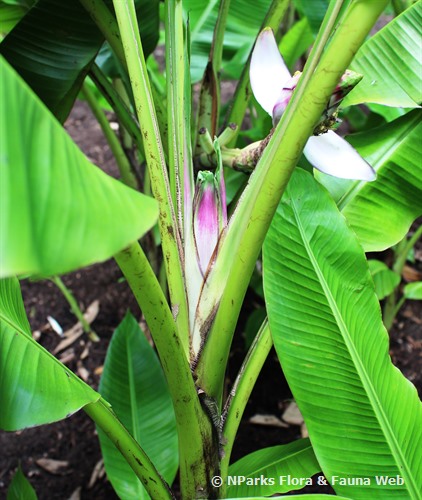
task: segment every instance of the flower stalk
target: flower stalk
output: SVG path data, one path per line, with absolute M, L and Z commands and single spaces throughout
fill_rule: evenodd
M 188 316 L 184 282 L 183 277 L 183 253 L 180 233 L 173 204 L 163 149 L 144 56 L 141 43 L 134 4 L 133 0 L 113 0 L 119 26 L 133 92 L 136 110 L 143 138 L 145 155 L 153 194 L 159 204 L 159 224 L 170 295 L 173 310 L 177 309 L 176 322 L 178 331 L 185 333 L 188 329 Z M 181 337 L 187 358 L 189 350 L 187 337 Z

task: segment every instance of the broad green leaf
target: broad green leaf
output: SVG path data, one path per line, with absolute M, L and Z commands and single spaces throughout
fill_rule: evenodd
M 416 2 L 413 6 L 406 10 L 371 38 L 359 49 L 350 68 L 363 75 L 363 79 L 343 101 L 344 106 L 366 102 L 383 104 L 391 106 L 413 108 L 422 103 L 422 88 L 420 82 L 421 75 L 420 64 L 420 55 L 421 39 L 420 28 L 422 21 L 422 2 Z
M 392 246 L 404 238 L 414 220 L 422 214 L 422 163 L 420 159 L 420 137 L 422 130 L 421 118 L 422 114 L 420 110 L 414 110 L 404 116 L 378 128 L 348 137 L 349 141 L 359 152 L 377 171 L 377 180 L 370 183 L 351 181 L 346 181 L 321 174 L 315 176 L 331 192 L 343 214 L 356 233 L 365 251 L 381 251 Z
M 404 296 L 406 299 L 417 300 L 422 300 L 422 281 L 418 281 L 420 282 L 415 282 L 406 284 L 403 291 L 404 292 Z
M 35 491 L 23 473 L 20 464 L 9 486 L 7 494 L 7 500 L 36 500 L 37 498 Z
M 79 1 L 65 2 L 57 0 L 40 0 L 15 27 L 0 46 L 0 52 L 8 60 L 60 121 L 64 121 L 70 110 L 93 60 L 103 41 L 102 35 Z
M 334 497 L 332 495 L 320 494 L 303 494 L 299 495 L 294 495 L 293 497 L 302 500 L 333 500 Z M 269 497 L 248 496 L 250 497 L 243 497 L 242 500 L 263 500 Z M 287 495 L 281 496 L 274 496 L 270 498 L 276 499 L 283 498 L 287 498 L 291 499 L 293 496 Z M 353 500 L 352 498 L 348 498 L 341 496 L 335 496 L 336 500 Z M 229 500 L 240 500 L 235 498 L 228 499 Z
M 25 14 L 26 10 L 25 8 L 18 5 L 10 5 L 0 1 L 0 37 L 3 37 L 13 29 L 13 28 Z
M 15 6 L 19 6 L 24 8 L 27 10 L 33 6 L 36 2 L 38 0 L 0 0 L 0 3 L 2 3 Z
M 399 284 L 401 280 L 400 276 L 389 268 L 384 262 L 373 259 L 368 261 L 369 268 L 374 282 L 376 294 L 379 300 L 383 300 L 386 296 L 390 295 Z
M 229 476 L 244 476 L 255 482 L 254 478 L 259 478 L 263 477 L 269 479 L 268 483 L 259 481 L 253 485 L 248 485 L 246 480 L 240 484 L 232 485 L 228 484 L 227 495 L 235 497 L 246 497 L 251 495 L 268 496 L 278 493 L 283 493 L 303 488 L 313 475 L 320 471 L 320 467 L 312 449 L 309 439 L 301 439 L 288 444 L 259 450 L 244 457 L 230 466 L 229 471 Z M 304 480 L 292 485 L 289 478 L 296 478 Z
M 104 41 L 104 37 L 79 1 L 64 2 L 60 0 L 39 0 L 36 4 L 4 40 L 0 48 L 2 54 L 31 87 L 58 119 L 63 122 L 69 113 L 92 63 Z M 146 56 L 153 51 L 158 39 L 158 0 L 137 0 L 136 5 L 142 19 L 140 31 L 143 38 L 144 50 Z M 113 9 L 111 0 L 106 0 L 109 8 Z
M 126 428 L 139 443 L 148 455 L 162 476 L 171 484 L 178 468 L 178 446 L 174 411 L 162 369 L 157 356 L 145 337 L 134 317 L 129 312 L 114 333 L 107 354 L 99 390 L 103 397 L 109 401 L 114 411 Z M 102 431 L 98 429 L 102 452 L 107 475 L 120 498 L 141 500 L 149 497 L 141 483 L 117 449 Z
M 383 117 L 386 122 L 390 122 L 404 115 L 408 112 L 412 110 L 412 108 L 393 107 L 385 105 L 374 103 L 366 103 L 369 110 Z M 357 107 L 352 107 L 353 110 Z M 356 108 L 359 109 L 361 108 Z
M 49 423 L 63 419 L 86 405 L 99 399 L 100 395 L 93 390 L 33 339 L 26 316 L 17 278 L 0 279 L 0 428 L 9 431 L 19 430 L 28 427 Z
M 156 220 L 158 211 L 154 200 L 128 188 L 105 174 L 86 159 L 57 121 L 8 64 L 2 59 L 0 63 L 0 140 L 2 152 L 1 158 L 0 213 L 0 277 L 26 273 L 50 275 L 59 274 L 109 258 L 150 229 Z
M 308 173 L 298 169 L 294 174 L 271 225 L 264 247 L 264 285 L 269 323 L 277 353 L 287 380 L 307 426 L 314 451 L 323 472 L 338 494 L 354 498 L 417 499 L 422 489 L 422 408 L 415 387 L 392 365 L 388 350 L 388 335 L 382 323 L 380 309 L 363 250 L 329 195 Z M 340 478 L 369 478 L 370 485 L 343 485 L 333 480 L 333 476 Z M 403 479 L 403 484 L 377 484 L 377 476 Z

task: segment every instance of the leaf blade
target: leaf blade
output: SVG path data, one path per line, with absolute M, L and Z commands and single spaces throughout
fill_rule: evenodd
M 422 21 L 422 5 L 418 1 L 396 18 L 365 43 L 357 53 L 355 58 L 351 65 L 351 69 L 363 75 L 363 79 L 344 100 L 343 106 L 367 102 L 383 104 L 389 106 L 413 108 L 422 103 L 422 95 L 420 83 L 420 46 L 421 40 L 419 27 Z
M 420 457 L 422 408 L 414 388 L 391 363 L 388 353 L 388 337 L 382 324 L 379 306 L 361 248 L 327 194 L 315 185 L 309 174 L 298 170 L 289 185 L 289 196 L 283 199 L 264 246 L 264 284 L 268 306 L 268 315 L 275 346 L 290 386 L 307 425 L 316 455 L 326 477 L 372 477 L 370 486 L 333 485 L 337 493 L 357 498 L 366 495 L 380 495 L 384 498 L 416 498 L 421 486 L 422 468 Z M 404 477 L 405 484 L 396 487 L 376 485 L 375 475 L 393 475 Z
M 414 110 L 407 114 L 378 128 L 348 137 L 349 141 L 377 172 L 377 180 L 371 183 L 354 182 L 331 178 L 316 173 L 316 177 L 333 195 L 340 209 L 349 222 L 366 251 L 382 251 L 404 238 L 414 220 L 422 214 L 422 164 L 419 158 L 419 139 L 422 128 L 422 114 L 420 110 Z
M 240 476 L 245 476 L 249 478 L 262 478 L 273 479 L 272 484 L 264 484 L 260 481 L 256 484 L 252 486 L 246 484 L 246 482 L 228 487 L 227 491 L 227 495 L 234 497 L 244 497 L 253 495 L 260 496 L 269 496 L 275 493 L 283 493 L 294 490 L 303 488 L 306 484 L 299 483 L 295 485 L 291 485 L 286 481 L 282 482 L 279 478 L 291 476 L 295 478 L 310 478 L 316 473 L 320 471 L 320 467 L 314 454 L 309 439 L 301 439 L 288 444 L 262 449 L 252 453 L 242 458 L 230 466 L 229 471 L 229 476 L 233 477 Z
M 2 145 L 1 168 L 2 172 L 0 233 L 1 277 L 24 273 L 51 275 L 64 273 L 73 269 L 107 259 L 135 240 L 152 227 L 158 215 L 156 201 L 128 188 L 105 174 L 89 162 L 50 113 L 8 64 L 2 58 L 0 69 L 2 84 L 0 88 L 0 140 Z
M 158 359 L 133 316 L 129 312 L 115 331 L 108 351 L 100 384 L 100 392 L 112 405 L 114 411 L 121 421 L 146 452 L 165 479 L 170 483 L 174 478 L 178 465 L 178 450 L 175 418 L 172 403 Z M 118 494 L 123 498 L 145 499 L 149 497 L 142 485 L 126 462 L 104 433 L 98 428 L 99 436 L 107 474 Z
M 399 284 L 401 280 L 400 276 L 389 268 L 384 262 L 376 260 L 369 260 L 368 262 L 369 268 L 371 272 L 375 287 L 375 291 L 379 300 L 383 300 L 386 296 L 390 295 Z
M 7 493 L 7 500 L 36 500 L 37 496 L 35 491 L 32 486 L 23 473 L 20 464 L 9 486 Z
M 0 280 L 0 405 L 2 409 L 0 413 L 0 429 L 11 431 L 48 423 L 63 419 L 86 405 L 99 399 L 100 395 L 92 389 L 49 353 L 33 339 L 25 313 L 18 280 L 14 278 Z

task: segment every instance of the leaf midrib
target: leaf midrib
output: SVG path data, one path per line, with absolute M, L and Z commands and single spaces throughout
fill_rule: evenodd
M 24 339 L 33 344 L 40 353 L 46 355 L 50 360 L 50 362 L 53 362 L 66 372 L 67 375 L 73 380 L 81 385 L 85 391 L 91 391 L 98 396 L 97 401 L 100 397 L 100 394 L 99 394 L 87 384 L 84 382 L 62 363 L 54 356 L 41 345 L 33 339 L 32 335 L 29 335 L 2 313 L 0 313 L 0 320 L 7 324 L 11 330 L 19 334 L 24 337 Z
M 129 335 L 126 336 L 126 349 L 127 363 L 129 387 L 129 394 L 131 418 L 131 422 L 132 426 L 131 433 L 134 439 L 140 444 L 139 427 L 138 428 L 139 416 L 136 394 L 135 377 L 132 361 L 133 359 L 130 339 L 132 335 L 137 335 L 136 331 L 131 330 Z M 149 498 L 147 495 L 145 498 L 146 490 L 137 477 L 136 480 L 136 486 L 137 494 L 139 499 Z

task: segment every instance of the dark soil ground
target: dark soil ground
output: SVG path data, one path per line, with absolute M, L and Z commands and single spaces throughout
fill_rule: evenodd
M 110 499 L 117 498 L 102 469 L 100 448 L 93 423 L 82 411 L 65 420 L 54 424 L 12 433 L 0 432 L 0 498 L 5 498 L 8 486 L 19 464 L 35 489 L 40 499 Z M 139 317 L 140 311 L 125 282 L 119 281 L 121 274 L 113 260 L 66 275 L 63 280 L 75 295 L 82 309 L 86 309 L 94 300 L 99 300 L 100 311 L 92 325 L 100 338 L 100 342 L 91 342 L 85 334 L 64 350 L 55 355 L 96 389 L 97 388 L 108 344 L 112 334 L 128 309 Z M 233 452 L 234 460 L 260 448 L 289 442 L 302 436 L 300 425 L 258 425 L 249 422 L 253 415 L 271 415 L 279 419 L 292 397 L 275 354 L 271 353 L 260 376 L 247 407 Z M 52 352 L 62 339 L 47 323 L 47 316 L 53 316 L 65 330 L 74 325 L 76 321 L 63 297 L 54 284 L 48 281 L 36 282 L 23 281 L 22 288 L 26 308 L 33 331 L 39 332 L 39 342 Z M 416 386 L 421 394 L 422 388 L 421 359 L 422 331 L 422 304 L 418 302 L 404 304 L 391 331 L 391 354 L 393 361 Z M 67 123 L 67 129 L 88 156 L 112 175 L 117 176 L 117 169 L 99 128 L 84 103 L 78 103 Z M 229 365 L 228 382 L 233 381 L 245 353 L 241 327 L 236 336 Z M 416 253 L 416 263 L 411 265 L 415 272 L 422 272 L 422 248 L 420 244 Z M 318 491 L 327 493 L 333 492 L 327 487 Z M 255 302 L 261 300 L 255 296 L 250 296 Z M 389 254 L 382 254 L 387 261 Z

